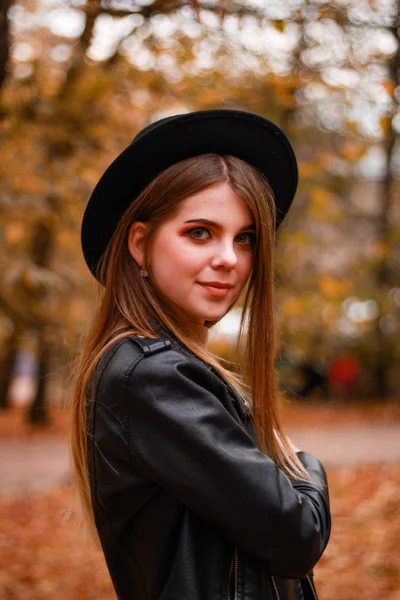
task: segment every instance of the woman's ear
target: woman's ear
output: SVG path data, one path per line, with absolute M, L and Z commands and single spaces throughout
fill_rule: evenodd
M 137 221 L 131 225 L 129 230 L 128 237 L 128 248 L 131 255 L 140 267 L 144 267 L 145 247 L 145 240 L 147 232 L 147 224 L 143 222 Z

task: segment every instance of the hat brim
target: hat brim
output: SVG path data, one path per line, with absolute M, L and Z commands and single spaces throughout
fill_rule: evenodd
M 276 228 L 282 222 L 290 207 L 297 189 L 298 177 L 296 157 L 288 139 L 279 127 L 263 117 L 243 111 L 226 109 L 200 111 L 168 117 L 151 124 L 140 132 L 131 143 L 112 163 L 101 177 L 89 199 L 82 222 L 81 239 L 83 253 L 89 268 L 95 277 L 99 261 L 107 246 L 118 222 L 124 212 L 151 180 L 170 166 L 182 160 L 205 153 L 215 153 L 235 156 L 255 167 L 266 177 L 274 193 L 276 205 Z

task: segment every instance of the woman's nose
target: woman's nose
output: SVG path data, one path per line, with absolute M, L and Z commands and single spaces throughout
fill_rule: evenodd
M 228 269 L 232 269 L 236 266 L 238 258 L 233 245 L 229 243 L 219 246 L 211 263 L 213 268 L 223 267 Z

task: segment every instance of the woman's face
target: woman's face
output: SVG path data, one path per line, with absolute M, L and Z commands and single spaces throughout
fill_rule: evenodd
M 153 282 L 171 304 L 177 313 L 190 325 L 204 325 L 204 321 L 214 321 L 222 318 L 238 297 L 246 282 L 252 268 L 255 231 L 253 216 L 249 208 L 236 194 L 227 183 L 220 183 L 186 198 L 179 206 L 176 212 L 162 223 L 155 235 L 150 256 Z

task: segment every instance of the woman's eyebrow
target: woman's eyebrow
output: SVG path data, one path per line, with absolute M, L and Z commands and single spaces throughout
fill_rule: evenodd
M 193 219 L 185 221 L 185 223 L 199 223 L 209 225 L 221 230 L 223 227 L 222 225 L 216 222 L 215 222 L 208 219 L 201 218 L 197 219 Z M 241 228 L 240 231 L 249 230 L 255 230 L 255 224 L 253 223 L 248 225 Z

